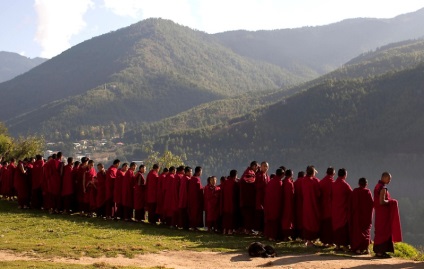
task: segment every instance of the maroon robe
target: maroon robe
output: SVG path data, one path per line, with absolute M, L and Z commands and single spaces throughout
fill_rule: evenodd
M 333 182 L 334 184 L 333 175 L 327 175 L 318 183 L 320 184 L 321 198 L 321 224 L 320 241 L 324 244 L 332 244 L 333 242 L 332 214 L 332 195 L 331 197 Z
M 351 242 L 350 246 L 352 251 L 367 251 L 370 243 L 370 234 L 372 223 L 373 208 L 374 204 L 372 195 L 369 189 L 364 187 L 360 187 L 353 190 L 351 197 L 351 238 Z
M 303 239 L 308 240 L 313 240 L 318 239 L 319 235 L 320 227 L 320 194 L 319 179 L 312 177 L 306 176 L 302 181 L 302 196 L 303 200 L 302 213 L 302 227 Z
M 0 173 L 1 181 L 1 192 L 0 194 L 7 197 L 9 188 L 8 175 L 7 166 L 2 166 L 1 169 Z
M 106 203 L 105 207 L 105 213 L 106 217 L 111 218 L 113 215 L 115 206 L 114 205 L 114 188 L 115 180 L 117 175 L 117 171 L 118 169 L 113 165 L 111 165 L 106 171 L 105 193 L 105 199 Z
M 124 207 L 133 208 L 134 203 L 133 199 L 133 195 L 135 182 L 135 178 L 134 171 L 130 169 L 129 168 L 122 179 L 122 204 Z
M 178 225 L 178 219 L 179 213 L 178 209 L 179 195 L 180 181 L 180 177 L 175 174 L 168 174 L 168 184 L 169 184 L 166 198 L 165 199 L 165 206 L 166 216 L 171 219 L 171 224 L 169 225 L 174 226 Z
M 157 197 L 156 214 L 157 214 L 161 217 L 161 221 L 163 221 L 165 213 L 164 208 L 164 202 L 166 194 L 167 184 L 166 185 L 166 180 L 168 173 L 169 172 L 164 172 L 158 177 L 157 188 Z
M 281 221 L 281 216 L 282 194 L 282 182 L 281 177 L 277 176 L 270 180 L 265 189 L 264 206 L 264 214 L 265 222 L 264 237 L 269 238 L 276 239 L 279 234 L 279 229 Z
M 134 217 L 136 221 L 144 221 L 145 215 L 145 202 L 146 198 L 145 191 L 145 184 L 146 182 L 143 174 L 139 170 L 135 176 L 134 195 Z
M 96 185 L 97 187 L 96 206 L 99 209 L 103 210 L 106 203 L 106 173 L 104 170 L 98 172 L 96 178 L 97 176 L 97 181 Z M 103 214 L 105 213 L 103 212 L 99 212 Z
M 23 163 L 22 161 L 19 161 L 14 174 L 14 187 L 17 193 L 18 201 L 19 206 L 22 207 L 29 206 L 30 192 L 29 180 Z
M 348 246 L 350 243 L 349 231 L 350 211 L 350 199 L 352 192 L 352 190 L 350 186 L 344 179 L 339 177 L 335 181 L 332 186 L 332 206 L 331 204 L 332 212 L 333 241 L 333 243 L 339 246 Z
M 282 235 L 283 239 L 287 239 L 290 236 L 293 240 L 294 232 L 294 204 L 295 206 L 294 199 L 294 185 L 293 181 L 291 177 L 285 177 L 282 182 L 282 212 L 281 223 Z
M 256 174 L 255 185 L 256 190 L 255 191 L 256 195 L 255 196 L 256 200 L 255 205 L 255 225 L 254 229 L 261 232 L 264 230 L 264 202 L 265 192 L 266 186 L 270 179 L 267 173 L 263 173 L 263 172 L 259 170 Z
M 255 180 L 256 176 L 254 171 L 249 168 L 247 168 L 241 177 L 239 185 L 240 189 L 240 206 L 243 222 L 242 227 L 247 230 L 252 230 L 254 227 L 255 208 L 256 204 L 256 191 Z
M 64 166 L 63 172 L 62 187 L 61 196 L 69 196 L 73 194 L 74 190 L 74 185 L 73 178 L 72 174 L 73 166 L 72 164 L 68 164 Z
M 157 200 L 157 192 L 158 180 L 159 176 L 157 171 L 152 169 L 148 174 L 146 180 L 146 199 L 148 215 L 148 219 L 149 223 L 153 224 L 157 222 L 158 220 L 158 215 L 156 214 Z
M 209 230 L 213 228 L 217 229 L 218 221 L 217 223 L 220 212 L 221 188 L 218 186 L 214 186 L 208 185 L 204 187 L 204 199 L 205 221 L 206 226 Z
M 96 184 L 96 176 L 97 174 L 94 168 L 94 167 L 91 168 L 86 170 L 85 175 L 85 189 L 86 191 L 84 197 L 84 203 L 89 206 L 88 207 L 88 211 L 92 211 L 96 209 L 96 197 L 97 193 Z
M 3 184 L 4 186 L 4 195 L 10 197 L 14 196 L 14 176 L 16 168 L 16 164 L 14 163 L 10 163 L 7 168 L 7 172 L 5 176 Z
M 114 181 L 114 193 L 113 198 L 114 196 L 114 201 L 118 207 L 122 205 L 122 189 L 124 173 L 121 169 L 118 169 L 116 172 L 116 177 Z
M 227 179 L 221 185 L 221 197 L 222 225 L 223 229 L 229 230 L 233 230 L 235 227 L 235 213 L 238 206 L 238 200 L 236 199 L 238 196 L 236 192 L 238 191 L 236 179 L 231 177 L 227 177 Z
M 179 210 L 178 217 L 178 226 L 182 228 L 187 229 L 189 228 L 188 214 L 187 207 L 188 196 L 187 189 L 188 182 L 191 178 L 183 174 L 177 174 L 177 177 L 180 177 L 179 182 L 180 182 L 179 187 L 178 206 Z
M 400 223 L 399 218 L 399 213 L 397 205 L 397 201 L 391 198 L 388 190 L 386 185 L 380 180 L 377 184 L 374 189 L 374 201 L 375 219 L 374 242 L 373 251 L 376 253 L 394 252 L 394 246 L 393 242 L 402 240 Z M 380 193 L 383 189 L 387 190 L 386 194 L 386 198 L 389 202 L 389 204 L 380 205 Z
M 43 200 L 42 191 L 42 185 L 44 177 L 43 174 L 43 170 L 44 162 L 41 158 L 41 160 L 36 160 L 33 165 L 33 168 L 31 174 L 31 185 L 32 189 L 31 194 L 31 207 L 37 209 L 41 208 Z
M 203 207 L 204 209 L 203 202 L 204 201 L 203 194 L 203 188 L 200 177 L 194 176 L 189 180 L 187 182 L 187 206 L 189 222 L 189 228 L 203 227 Z

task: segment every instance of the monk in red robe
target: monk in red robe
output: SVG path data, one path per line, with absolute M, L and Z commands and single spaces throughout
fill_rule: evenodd
M 43 175 L 43 171 L 44 161 L 41 155 L 36 155 L 36 159 L 33 165 L 32 173 L 31 178 L 32 183 L 31 185 L 32 189 L 31 194 L 31 207 L 35 209 L 39 209 L 41 208 L 43 203 L 42 189 Z
M 256 185 L 255 187 L 256 174 L 258 167 L 258 163 L 254 160 L 250 165 L 244 172 L 240 180 L 240 206 L 243 223 L 242 226 L 245 234 L 253 234 L 255 212 L 256 204 Z
M 171 166 L 168 172 L 164 181 L 164 193 L 165 193 L 164 197 L 163 212 L 163 217 L 166 224 L 171 227 L 175 227 L 176 224 L 172 221 L 174 214 L 174 213 L 177 209 L 178 201 L 177 199 L 178 195 L 177 189 L 174 186 L 175 182 L 175 178 L 176 168 L 173 166 Z
M 302 182 L 305 176 L 305 172 L 301 170 L 298 174 L 296 181 L 294 182 L 295 196 L 294 194 L 295 208 L 295 213 L 294 234 L 294 239 L 299 238 L 303 239 L 302 231 L 303 227 L 303 205 L 302 186 Z
M 5 181 L 4 183 L 6 184 L 5 189 L 5 195 L 10 198 L 12 199 L 15 195 L 14 182 L 14 176 L 16 168 L 16 161 L 13 157 L 12 159 L 11 157 L 9 165 L 7 167 L 7 171 Z
M 88 163 L 89 159 L 86 157 L 82 157 L 81 159 L 81 163 L 76 173 L 76 182 L 77 186 L 76 190 L 77 194 L 76 193 L 77 198 L 78 208 L 82 215 L 84 215 L 89 209 L 89 205 L 87 205 L 85 199 L 84 200 L 85 193 L 84 191 L 85 187 L 83 183 L 83 178 L 85 173 L 88 169 Z
M 99 216 L 105 217 L 106 203 L 106 171 L 103 164 L 98 162 L 97 167 L 97 172 L 96 179 L 97 177 L 96 184 L 97 189 L 96 200 L 96 215 Z
M 385 171 L 382 175 L 380 180 L 374 188 L 374 198 L 375 220 L 374 243 L 373 250 L 378 258 L 390 258 L 391 256 L 386 252 L 394 252 L 394 242 L 398 242 L 402 241 L 402 235 L 399 217 L 399 212 L 397 202 L 396 200 L 391 198 L 387 188 L 387 186 L 391 181 L 391 174 Z
M 159 166 L 158 164 L 154 164 L 152 168 L 149 172 L 147 176 L 146 183 L 146 199 L 148 215 L 148 222 L 151 224 L 155 224 L 159 221 L 157 213 L 156 215 L 157 199 L 157 189 L 159 174 Z
M 205 225 L 209 232 L 217 231 L 218 223 L 218 219 L 220 212 L 221 191 L 220 187 L 216 185 L 217 178 L 214 176 L 208 177 L 208 184 L 204 188 L 204 199 L 205 221 Z
M 83 176 L 83 181 L 84 203 L 88 205 L 88 209 L 85 213 L 89 216 L 93 216 L 93 204 L 96 191 L 96 176 L 97 174 L 94 168 L 94 162 L 93 160 L 89 160 L 87 164 L 87 168 Z
M 107 219 L 112 219 L 114 215 L 115 211 L 114 190 L 115 179 L 116 179 L 118 169 L 120 164 L 120 160 L 119 159 L 115 159 L 112 165 L 107 169 L 106 173 L 105 194 L 105 201 L 106 199 L 105 206 L 105 214 Z
M 285 171 L 285 176 L 282 182 L 282 206 L 281 229 L 281 233 L 283 241 L 288 241 L 290 237 L 292 240 L 294 236 L 294 191 L 293 174 L 292 170 L 289 169 Z
M 315 176 L 317 171 L 316 171 L 314 166 L 308 166 L 306 171 L 306 175 L 302 181 L 302 196 L 303 200 L 302 215 L 302 227 L 303 237 L 306 241 L 306 246 L 314 246 L 313 241 L 319 238 L 320 224 L 320 193 L 319 180 Z
M 164 201 L 166 194 L 166 189 L 167 185 L 166 184 L 166 180 L 168 173 L 169 169 L 165 167 L 164 169 L 163 167 L 162 173 L 159 175 L 157 185 L 157 198 L 156 209 L 156 213 L 161 223 L 166 223 L 164 213 Z
M 343 168 L 338 170 L 338 177 L 335 181 L 332 186 L 332 206 L 331 204 L 332 212 L 333 241 L 336 246 L 335 250 L 339 250 L 343 247 L 347 247 L 350 243 L 349 231 L 350 211 L 350 202 L 352 191 L 350 185 L 346 182 L 347 174 L 347 170 Z
M 262 162 L 260 167 L 257 173 L 256 172 L 255 186 L 256 190 L 255 191 L 256 195 L 255 196 L 256 200 L 255 205 L 255 225 L 254 229 L 260 234 L 263 233 L 264 229 L 264 201 L 266 185 L 270 180 L 268 173 L 269 165 L 266 161 Z
M 63 203 L 62 204 L 64 213 L 68 213 L 73 210 L 72 209 L 72 199 L 74 192 L 74 184 L 72 175 L 73 167 L 73 157 L 68 157 L 67 162 L 63 169 L 62 185 L 62 189 L 61 194 Z
M 80 166 L 81 161 L 75 161 L 73 167 L 72 171 L 73 187 L 72 206 L 72 211 L 74 212 L 78 212 L 79 208 L 78 197 L 78 191 L 79 185 L 78 178 Z
M 371 192 L 367 187 L 367 180 L 364 178 L 360 178 L 358 183 L 359 187 L 354 189 L 351 196 L 351 230 L 351 245 L 351 250 L 357 254 L 369 254 L 370 234 L 372 223 L 373 208 L 374 204 L 373 198 Z
M 17 193 L 18 201 L 19 208 L 24 209 L 28 208 L 29 206 L 29 198 L 30 200 L 29 191 L 29 181 L 27 176 L 27 172 L 25 168 L 25 165 L 23 161 L 18 161 L 17 167 L 16 167 L 14 175 L 14 187 Z
M 134 215 L 135 221 L 140 222 L 144 221 L 145 217 L 145 187 L 146 181 L 144 177 L 145 169 L 145 165 L 141 164 L 137 173 L 135 176 L 134 197 Z
M 187 206 L 188 200 L 187 188 L 188 182 L 191 179 L 192 175 L 192 168 L 188 166 L 184 168 L 184 175 L 180 176 L 179 193 L 179 200 L 178 204 L 179 212 L 179 220 L 178 224 L 179 228 L 182 228 L 188 230 L 189 228 L 189 223 Z M 179 176 L 178 172 L 176 176 Z
M 135 182 L 135 176 L 134 172 L 137 166 L 135 162 L 131 162 L 129 168 L 124 175 L 122 182 L 122 201 L 123 211 L 124 209 L 123 217 L 125 221 L 131 221 L 133 217 L 133 208 L 134 202 L 133 197 Z
M 194 177 L 193 175 L 187 182 L 187 206 L 189 222 L 189 229 L 194 230 L 198 227 L 203 227 L 203 207 L 204 209 L 203 202 L 204 201 L 203 194 L 203 187 L 201 182 L 202 168 L 198 166 L 195 169 Z
M 47 188 L 48 196 L 50 201 L 49 206 L 50 204 L 49 213 L 57 213 L 59 212 L 61 196 L 61 184 L 60 165 L 62 156 L 57 154 L 53 154 L 51 159 L 48 161 L 47 168 Z M 46 168 L 45 171 L 46 173 Z
M 122 191 L 123 179 L 128 169 L 128 163 L 123 163 L 120 169 L 117 170 L 117 175 L 114 181 L 114 196 L 115 208 L 115 212 L 114 216 L 116 220 L 122 220 L 124 216 L 122 201 Z
M 276 174 L 269 182 L 266 186 L 264 204 L 264 212 L 265 224 L 264 235 L 267 239 L 271 241 L 275 241 L 279 235 L 281 219 L 282 192 L 282 179 L 284 175 L 284 171 L 280 168 L 276 170 Z
M 8 164 L 10 164 L 6 161 L 3 161 L 0 173 L 1 181 L 1 194 L 3 197 L 4 198 L 9 198 L 8 193 L 9 188 L 8 175 L 8 170 L 7 172 Z
M 334 181 L 335 170 L 332 166 L 327 168 L 326 176 L 320 181 L 321 201 L 321 224 L 320 241 L 327 247 L 333 244 L 333 238 L 332 217 L 332 198 L 331 194 L 332 192 L 332 188 Z
M 171 179 L 170 192 L 169 198 L 171 204 L 169 210 L 170 210 L 169 214 L 171 215 L 171 221 L 170 226 L 173 228 L 178 227 L 179 223 L 180 212 L 179 209 L 179 199 L 180 183 L 181 179 L 184 175 L 184 166 L 180 166 L 176 168 L 176 172 L 169 174 L 168 174 L 170 181 Z
M 235 213 L 237 210 L 239 202 L 238 197 L 237 174 L 237 170 L 230 170 L 230 174 L 227 178 L 221 185 L 221 200 L 222 222 L 223 234 L 232 235 L 235 228 Z

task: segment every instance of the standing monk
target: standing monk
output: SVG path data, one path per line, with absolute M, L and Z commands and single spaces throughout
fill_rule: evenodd
M 145 187 L 146 181 L 144 177 L 145 169 L 145 165 L 141 164 L 138 171 L 136 175 L 136 180 L 134 188 L 134 215 L 135 221 L 139 222 L 144 221 L 145 217 Z
M 73 165 L 73 157 L 68 157 L 67 161 L 67 165 L 65 165 L 63 169 L 62 184 L 62 188 L 61 192 L 62 200 L 63 211 L 65 214 L 70 212 L 71 210 L 72 212 L 72 199 L 74 191 L 74 184 L 72 175 Z
M 126 172 L 125 175 L 122 180 L 122 199 L 123 213 L 123 217 L 125 221 L 131 221 L 133 217 L 133 210 L 134 202 L 133 197 L 135 182 L 135 176 L 134 172 L 137 166 L 135 162 L 131 162 L 129 168 Z
M 350 209 L 350 199 L 352 191 L 350 185 L 346 182 L 347 174 L 347 170 L 343 168 L 338 170 L 338 177 L 335 181 L 332 186 L 332 206 L 331 204 L 332 212 L 333 241 L 336 246 L 336 250 L 341 250 L 342 247 L 346 247 L 350 244 L 349 231 Z
M 270 180 L 269 176 L 267 172 L 269 168 L 269 164 L 267 162 L 263 161 L 261 164 L 259 171 L 256 173 L 255 186 L 256 190 L 255 192 L 256 194 L 255 199 L 256 197 L 255 210 L 255 225 L 254 229 L 260 234 L 262 234 L 264 230 L 264 201 L 266 185 Z
M 124 214 L 123 210 L 122 199 L 122 191 L 123 179 L 128 169 L 128 163 L 123 163 L 120 169 L 117 170 L 117 175 L 114 182 L 114 192 L 115 212 L 115 219 L 118 220 L 123 219 L 123 214 Z
M 294 191 L 293 174 L 292 170 L 289 169 L 285 171 L 285 177 L 282 182 L 282 216 L 281 221 L 282 237 L 284 241 L 288 241 L 289 237 L 294 240 Z
M 189 222 L 187 206 L 188 196 L 187 189 L 188 181 L 191 179 L 192 175 L 192 168 L 188 166 L 184 168 L 184 175 L 182 175 L 180 179 L 179 200 L 178 206 L 179 210 L 179 227 L 188 230 L 189 228 Z
M 166 184 L 166 180 L 168 173 L 169 169 L 165 167 L 164 169 L 163 167 L 162 173 L 159 175 L 157 185 L 157 198 L 156 213 L 161 223 L 166 223 L 164 215 L 164 201 L 166 194 L 166 189 L 167 185 Z
M 96 172 L 94 168 L 94 162 L 93 160 L 89 160 L 87 164 L 87 168 L 84 174 L 83 175 L 83 184 L 84 202 L 87 207 L 87 211 L 84 213 L 87 213 L 87 216 L 92 216 L 94 211 L 93 205 L 95 205 L 91 202 L 93 201 L 92 197 L 95 197 L 96 190 L 96 186 L 95 182 L 97 173 Z
M 177 200 L 178 199 L 174 196 L 179 194 L 176 192 L 174 186 L 175 182 L 175 178 L 176 168 L 173 166 L 171 166 L 164 181 L 165 183 L 164 197 L 163 212 L 163 217 L 166 224 L 171 227 L 176 226 L 174 225 L 172 220 L 178 204 Z
M 223 234 L 232 235 L 235 228 L 235 213 L 237 210 L 239 202 L 237 193 L 238 195 L 237 181 L 236 183 L 237 177 L 237 170 L 230 170 L 230 174 L 227 178 L 221 185 L 221 200 L 222 222 Z
M 105 217 L 106 203 L 106 172 L 103 164 L 98 162 L 97 167 L 97 182 L 96 187 L 97 185 L 96 206 L 97 210 L 95 215 Z
M 279 234 L 280 220 L 281 215 L 282 193 L 282 179 L 284 175 L 283 170 L 280 168 L 276 170 L 276 174 L 269 182 L 266 186 L 264 204 L 264 214 L 265 224 L 264 235 L 267 239 L 274 242 Z
M 314 246 L 313 241 L 319 238 L 320 224 L 320 193 L 319 180 L 315 176 L 317 172 L 314 166 L 308 166 L 306 170 L 306 175 L 302 181 L 302 196 L 303 200 L 302 215 L 302 223 L 303 237 L 306 241 L 306 246 Z
M 202 168 L 198 166 L 195 168 L 195 173 L 187 183 L 187 206 L 189 221 L 189 228 L 193 230 L 197 229 L 197 227 L 203 227 L 203 208 L 204 208 L 203 204 L 204 200 L 203 193 L 203 187 L 201 182 Z
M 332 166 L 327 168 L 326 176 L 320 181 L 321 201 L 321 226 L 320 241 L 327 247 L 333 244 L 333 239 L 332 216 L 332 198 L 331 194 L 334 181 L 335 170 Z
M 115 211 L 114 196 L 114 186 L 117 173 L 120 163 L 120 159 L 115 159 L 112 165 L 107 169 L 106 173 L 105 194 L 105 210 L 106 218 L 108 219 L 112 219 L 114 215 Z
M 392 177 L 389 172 L 384 172 L 381 177 L 381 179 L 374 188 L 374 198 L 375 220 L 374 243 L 373 250 L 378 258 L 388 258 L 392 257 L 386 252 L 394 252 L 394 242 L 398 242 L 402 241 L 402 237 L 397 200 L 391 198 L 387 188 L 387 186 L 390 182 Z
M 156 213 L 157 201 L 157 187 L 159 175 L 158 174 L 159 170 L 159 166 L 158 164 L 154 164 L 152 168 L 149 172 L 147 176 L 146 182 L 147 192 L 147 198 L 146 202 L 147 202 L 148 217 L 148 221 L 150 224 L 154 224 L 158 221 L 158 217 Z
M 351 240 L 351 250 L 357 254 L 369 254 L 370 232 L 372 224 L 373 204 L 374 204 L 371 192 L 367 187 L 367 180 L 364 178 L 360 178 L 358 183 L 359 187 L 354 189 L 351 196 Z
M 240 180 L 240 206 L 242 217 L 243 222 L 242 226 L 245 234 L 251 234 L 254 227 L 254 222 L 256 203 L 256 189 L 255 185 L 256 173 L 258 168 L 258 164 L 256 161 L 252 161 L 249 167 L 245 171 L 242 176 Z

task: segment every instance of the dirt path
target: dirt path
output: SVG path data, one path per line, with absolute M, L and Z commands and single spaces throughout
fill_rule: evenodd
M 347 268 L 366 269 L 376 268 L 387 269 L 409 268 L 412 269 L 424 268 L 424 262 L 416 262 L 392 258 L 393 259 L 375 259 L 367 255 L 348 258 L 336 256 L 311 254 L 305 255 L 289 255 L 268 259 L 258 258 L 250 259 L 247 254 L 237 253 L 196 252 L 190 251 L 175 251 L 163 252 L 156 254 L 151 254 L 139 255 L 131 259 L 123 257 L 109 258 L 104 257 L 98 258 L 83 257 L 79 259 L 54 258 L 50 259 L 37 258 L 30 255 L 23 255 L 5 251 L 0 251 L 0 260 L 6 261 L 23 260 L 35 260 L 77 264 L 84 264 L 105 263 L 110 265 L 133 266 L 147 267 L 158 266 L 162 266 L 166 268 L 184 269 L 205 268 L 217 268 L 222 269 L 227 268 L 236 269 L 262 267 L 271 267 L 301 269 L 312 268 L 335 269 Z

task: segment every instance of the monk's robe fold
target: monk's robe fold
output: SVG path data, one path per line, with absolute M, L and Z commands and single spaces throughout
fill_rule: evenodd
M 392 240 L 394 243 L 403 241 L 402 236 L 401 226 L 399 210 L 398 203 L 398 201 L 394 199 L 390 199 L 392 200 L 389 200 L 390 212 L 390 220 L 392 228 Z
M 165 217 L 169 220 L 172 222 L 167 224 L 174 226 L 177 225 L 177 221 L 176 217 L 178 212 L 178 205 L 179 183 L 179 179 L 175 174 L 169 173 L 167 176 L 166 180 L 167 184 L 166 193 L 164 203 L 164 207 Z
M 106 202 L 106 172 L 104 171 L 99 171 L 97 174 L 97 180 L 96 184 L 97 188 L 96 204 L 96 208 L 101 208 L 105 206 Z
M 321 201 L 321 222 L 320 241 L 325 244 L 332 244 L 333 242 L 332 214 L 332 206 L 331 208 L 332 201 L 331 196 L 332 188 L 333 182 L 334 184 L 333 176 L 327 175 L 320 181 Z
M 294 237 L 297 238 L 303 238 L 302 232 L 303 228 L 303 205 L 302 184 L 303 179 L 304 181 L 304 176 L 303 178 L 298 178 L 294 183 L 294 187 L 295 191 L 294 196 L 295 207 L 295 211 L 294 218 L 295 216 L 294 229 Z
M 388 190 L 386 185 L 380 180 L 377 184 L 374 189 L 374 207 L 375 213 L 374 236 L 374 240 L 373 251 L 376 253 L 394 252 L 394 246 L 392 237 L 393 235 L 392 226 L 392 222 L 391 209 L 389 204 L 380 204 L 380 194 L 383 189 L 386 189 L 386 200 L 391 200 L 390 194 Z
M 254 228 L 254 221 L 256 201 L 256 189 L 255 182 L 256 176 L 254 171 L 249 168 L 247 168 L 243 174 L 240 180 L 239 184 L 240 196 L 239 195 L 240 203 L 240 208 L 243 221 L 242 227 L 246 229 L 250 230 Z
M 114 201 L 118 207 L 122 205 L 122 193 L 123 179 L 125 175 L 125 173 L 119 169 L 118 169 L 116 173 L 116 177 L 114 181 Z
M 128 169 L 125 174 L 125 175 L 122 179 L 122 205 L 125 207 L 130 208 L 132 209 L 134 204 L 133 197 L 134 188 L 135 182 L 135 178 L 134 171 L 130 169 Z
M 203 193 L 203 188 L 200 177 L 194 175 L 187 183 L 187 207 L 189 220 L 189 224 L 190 228 L 203 227 L 203 207 L 204 209 L 203 200 L 204 202 Z
M 264 217 L 265 221 L 264 232 L 265 237 L 269 238 L 276 239 L 279 234 L 279 229 L 281 221 L 280 216 L 281 218 L 282 193 L 282 184 L 281 177 L 276 176 L 268 182 L 265 188 L 264 207 Z
M 209 228 L 217 228 L 217 221 L 220 214 L 221 189 L 219 186 L 212 186 L 208 185 L 204 187 L 204 199 L 205 221 L 205 226 Z
M 349 229 L 350 211 L 350 202 L 352 190 L 350 186 L 344 179 L 339 177 L 335 181 L 332 185 L 332 203 L 331 207 L 332 213 L 333 240 L 333 243 L 339 246 L 348 246 L 350 243 Z
M 222 221 L 222 225 L 223 229 L 230 230 L 234 229 L 235 225 L 235 213 L 238 206 L 238 202 L 236 192 L 238 191 L 237 184 L 235 178 L 231 177 L 227 177 L 227 178 L 221 185 L 221 203 Z
M 320 230 L 320 196 L 319 179 L 314 177 L 310 177 L 306 176 L 302 181 L 302 195 L 303 199 L 302 226 L 303 239 L 308 240 L 313 240 L 318 239 Z
M 167 185 L 166 184 L 167 172 L 164 172 L 159 175 L 157 185 L 157 199 L 156 214 L 158 214 L 163 220 L 164 214 L 164 202 L 166 194 L 166 189 Z
M 145 180 L 144 176 L 141 172 L 137 172 L 136 177 L 134 188 L 134 209 L 137 210 L 143 210 L 145 207 Z
M 291 236 L 293 240 L 294 232 L 294 184 L 292 178 L 288 177 L 285 177 L 282 182 L 282 211 L 281 224 L 282 234 L 283 240 Z

